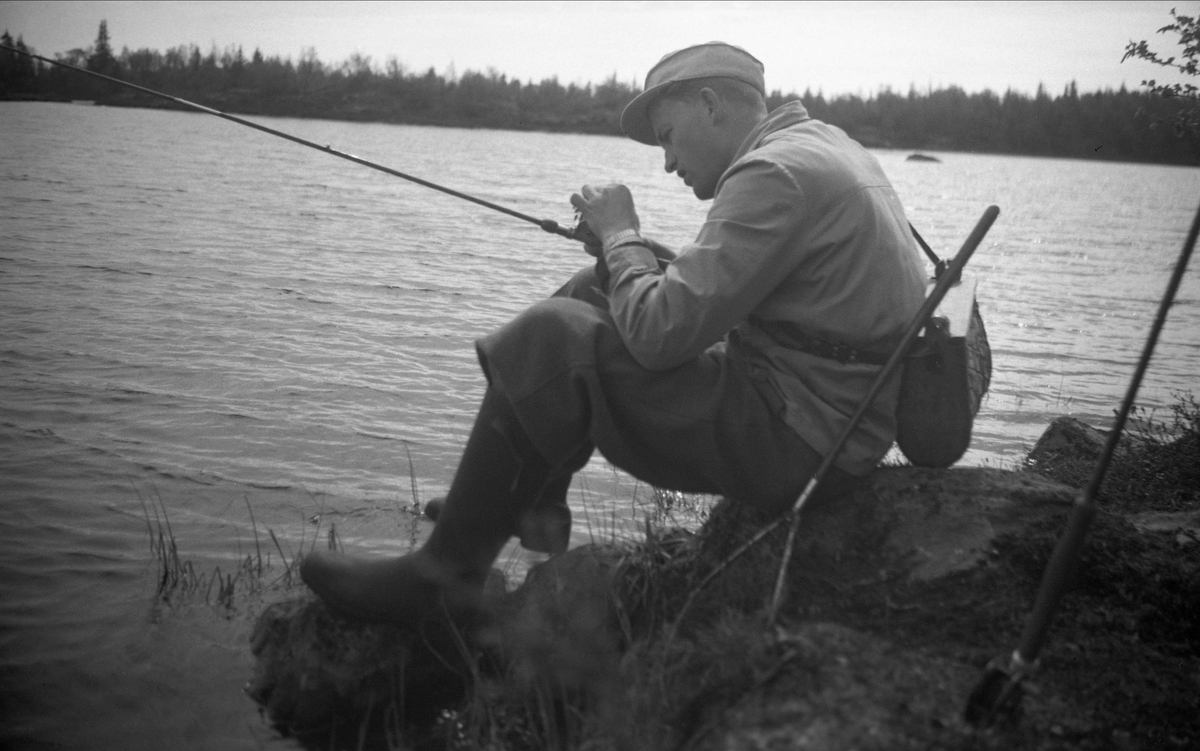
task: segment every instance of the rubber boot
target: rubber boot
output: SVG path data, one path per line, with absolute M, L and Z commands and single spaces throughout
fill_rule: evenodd
M 301 578 L 332 610 L 350 619 L 411 625 L 432 614 L 445 611 L 454 619 L 468 614 L 477 607 L 489 569 L 508 539 L 517 532 L 518 518 L 534 504 L 550 478 L 550 468 L 532 446 L 503 397 L 488 388 L 450 488 L 431 536 L 419 550 L 401 557 L 375 560 L 357 559 L 333 553 L 313 552 L 302 561 Z
M 546 553 L 552 556 L 565 552 L 570 543 L 571 515 L 566 498 L 572 475 L 567 473 L 548 481 L 534 506 L 521 514 L 517 522 L 516 534 L 522 547 L 532 551 Z M 437 521 L 446 502 L 446 497 L 437 497 L 426 503 L 423 512 L 429 520 Z
M 517 528 L 517 535 L 522 547 L 532 551 L 545 553 L 555 556 L 565 552 L 569 546 L 571 526 L 571 515 L 567 502 L 567 497 L 572 475 L 567 473 L 550 479 L 544 487 L 535 505 L 519 517 Z

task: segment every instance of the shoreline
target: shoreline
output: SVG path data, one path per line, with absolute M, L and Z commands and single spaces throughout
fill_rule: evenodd
M 1064 598 L 1021 712 L 1002 712 L 991 724 L 967 722 L 963 710 L 991 661 L 1016 645 L 1034 594 L 1078 491 L 1074 482 L 1093 460 L 1099 432 L 1063 417 L 1048 429 L 1023 468 L 1011 470 L 880 467 L 866 487 L 806 520 L 788 573 L 788 594 L 777 621 L 764 612 L 783 550 L 783 534 L 769 536 L 735 561 L 729 554 L 763 524 L 763 518 L 734 501 L 720 501 L 698 532 L 648 526 L 645 541 L 628 546 L 588 545 L 537 566 L 515 592 L 492 591 L 490 614 L 480 627 L 427 624 L 416 643 L 397 629 L 340 622 L 309 594 L 272 605 L 259 618 L 252 642 L 258 664 L 249 690 L 280 729 L 311 749 L 352 732 L 370 748 L 393 748 L 384 737 L 403 738 L 421 748 L 536 747 L 647 749 L 757 747 L 804 737 L 808 748 L 1090 749 L 1159 747 L 1200 741 L 1200 696 L 1186 689 L 1200 665 L 1200 622 L 1189 608 L 1200 587 L 1200 497 L 1187 464 L 1200 450 L 1200 410 L 1190 401 L 1182 410 L 1184 432 L 1167 441 L 1127 434 L 1125 456 L 1113 469 L 1073 585 Z M 1125 481 L 1146 485 L 1137 465 L 1164 453 L 1185 473 L 1159 484 L 1152 500 L 1122 496 Z M 679 608 L 706 570 L 721 570 L 684 616 Z M 459 686 L 436 696 L 421 688 Z
M 267 112 L 260 107 L 228 106 L 225 97 L 207 98 L 208 106 L 230 115 L 321 120 L 327 121 L 462 129 L 561 134 L 594 135 L 621 138 L 625 137 L 609 122 L 587 122 L 587 118 L 575 118 L 575 122 L 544 121 L 516 124 L 480 123 L 477 118 L 436 116 L 422 117 L 409 114 L 384 116 L 377 112 L 358 111 L 322 112 L 311 106 Z M 956 147 L 952 144 L 933 144 L 891 140 L 871 128 L 866 130 L 847 130 L 848 135 L 868 149 L 1016 157 L 1193 168 L 1200 168 L 1200 156 L 1192 163 L 1163 159 L 1111 158 L 1097 151 L 1083 156 L 1068 152 L 1041 153 L 1027 150 L 975 149 Z M 75 99 L 41 95 L 8 95 L 0 96 L 0 101 L 29 101 L 86 104 L 95 106 L 177 111 L 203 114 L 184 106 L 148 97 L 122 96 L 94 99 Z

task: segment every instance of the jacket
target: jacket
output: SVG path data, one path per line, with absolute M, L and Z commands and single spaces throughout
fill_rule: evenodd
M 783 399 L 785 420 L 813 448 L 825 456 L 873 383 L 879 365 L 839 361 L 801 351 L 779 330 L 783 325 L 815 337 L 870 351 L 887 352 L 894 348 L 924 300 L 924 267 L 899 199 L 875 158 L 839 129 L 811 118 L 799 101 L 779 107 L 751 132 L 717 185 L 713 202 L 698 236 L 663 270 L 648 249 L 637 245 L 623 245 L 607 252 L 609 309 L 630 352 L 642 366 L 652 370 L 671 369 L 715 345 L 724 346 L 728 356 L 741 359 Z M 846 472 L 860 476 L 870 471 L 890 448 L 896 432 L 895 410 L 899 387 L 899 372 L 883 389 L 834 463 Z

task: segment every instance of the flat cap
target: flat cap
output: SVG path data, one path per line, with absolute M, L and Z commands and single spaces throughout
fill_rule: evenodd
M 621 126 L 625 134 L 633 140 L 650 145 L 658 145 L 649 118 L 650 107 L 666 87 L 677 82 L 702 78 L 719 77 L 732 78 L 749 84 L 765 95 L 764 68 L 761 62 L 740 47 L 715 41 L 689 47 L 667 54 L 647 73 L 644 90 L 627 105 L 621 116 Z

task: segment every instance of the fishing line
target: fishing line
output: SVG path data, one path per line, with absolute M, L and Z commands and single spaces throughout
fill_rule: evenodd
M 0 45 L 0 49 L 19 54 L 53 65 L 133 89 L 152 96 L 169 101 L 193 110 L 208 114 L 282 138 L 293 142 L 447 194 L 536 225 L 547 232 L 589 244 L 599 244 L 584 223 L 572 228 L 564 227 L 551 219 L 540 219 L 506 207 L 423 179 L 320 144 L 196 103 L 123 80 L 6 45 Z

